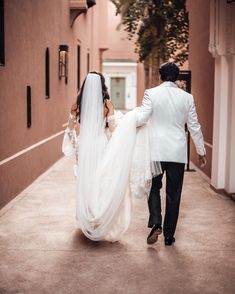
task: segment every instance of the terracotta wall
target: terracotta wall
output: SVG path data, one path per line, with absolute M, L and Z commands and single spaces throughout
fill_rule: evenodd
M 204 137 L 206 143 L 206 147 L 208 164 L 203 170 L 210 178 L 211 174 L 212 141 L 213 133 L 213 113 L 214 91 L 214 60 L 208 50 L 209 41 L 210 1 L 198 0 L 188 0 L 187 5 L 188 5 L 190 25 L 189 52 L 189 68 L 192 72 L 192 93 L 194 97 L 199 120 L 201 124 Z M 191 143 L 191 159 L 196 165 L 198 156 L 197 155 L 193 143 Z
M 131 39 L 133 40 L 128 40 L 128 35 L 126 31 L 124 30 L 123 26 L 119 26 L 121 21 L 120 17 L 119 15 L 115 16 L 116 10 L 115 6 L 110 2 L 112 1 L 108 1 L 108 25 L 107 30 L 103 33 L 107 34 L 108 38 L 108 44 L 109 50 L 105 52 L 104 57 L 104 58 L 111 59 L 128 59 L 137 61 L 138 59 L 138 55 L 134 52 L 135 48 L 135 38 Z
M 99 70 L 100 66 L 99 50 L 100 42 L 97 32 L 107 19 L 105 13 L 107 4 L 107 0 L 96 1 L 97 5 L 89 9 L 87 13 L 79 16 L 71 29 L 70 22 L 69 0 L 5 0 L 5 66 L 0 66 L 0 175 L 0 207 L 4 206 L 7 202 L 13 198 L 51 165 L 62 156 L 61 147 L 64 126 L 66 122 L 71 104 L 75 100 L 77 91 L 77 44 L 81 45 L 81 81 L 87 73 L 87 53 L 90 52 L 90 69 Z M 58 48 L 61 43 L 69 46 L 69 61 L 68 84 L 58 78 Z M 45 99 L 45 52 L 47 46 L 50 52 L 50 99 Z M 32 126 L 27 129 L 26 120 L 26 85 L 32 86 Z M 43 143 L 18 156 L 17 153 L 39 142 Z M 41 141 L 47 139 L 45 143 Z M 50 139 L 52 135 L 56 136 Z

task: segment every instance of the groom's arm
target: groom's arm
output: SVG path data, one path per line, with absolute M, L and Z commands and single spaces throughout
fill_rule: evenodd
M 195 105 L 193 96 L 191 94 L 190 96 L 190 100 L 188 118 L 187 123 L 188 129 L 195 145 L 197 152 L 200 156 L 205 156 L 206 152 L 204 142 L 203 135 L 201 130 L 201 126 L 199 122 L 198 121 Z
M 146 90 L 145 89 L 143 101 L 141 106 L 136 109 L 138 109 L 137 122 L 137 127 L 139 127 L 145 124 L 146 124 L 150 117 L 152 113 L 152 102 L 148 94 L 148 91 Z

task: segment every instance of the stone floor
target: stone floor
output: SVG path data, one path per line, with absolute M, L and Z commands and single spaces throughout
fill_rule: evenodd
M 154 246 L 149 246 L 145 243 L 148 231 L 146 224 L 148 216 L 146 202 L 142 200 L 135 200 L 133 204 L 133 216 L 130 228 L 121 241 L 113 244 L 106 242 L 93 242 L 85 238 L 76 225 L 74 217 L 74 186 L 75 182 L 72 171 L 72 159 L 63 158 L 24 191 L 12 202 L 0 211 L 0 293 L 43 293 L 47 294 L 88 293 L 128 293 L 160 294 L 197 293 L 203 294 L 210 293 L 217 294 L 235 293 L 235 212 L 234 203 L 228 198 L 218 195 L 209 188 L 209 184 L 197 173 L 186 173 L 180 215 L 176 236 L 176 243 L 170 247 L 165 247 L 162 236 Z

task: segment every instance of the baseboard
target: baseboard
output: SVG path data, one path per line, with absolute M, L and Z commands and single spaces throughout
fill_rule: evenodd
M 206 182 L 210 184 L 211 182 L 210 176 L 209 178 L 201 169 L 199 169 L 191 160 L 190 163 L 191 169 L 192 167 L 194 171 L 195 170 Z
M 217 189 L 210 184 L 210 188 L 215 192 L 224 196 L 226 196 L 235 202 L 235 194 L 229 193 L 224 189 Z
M 209 177 L 201 170 L 192 162 L 190 160 L 190 164 L 205 181 L 209 184 L 211 189 L 215 192 L 221 195 L 225 196 L 229 198 L 233 201 L 235 202 L 235 194 L 233 193 L 229 193 L 224 189 L 217 189 L 211 185 L 211 181 L 210 177 Z

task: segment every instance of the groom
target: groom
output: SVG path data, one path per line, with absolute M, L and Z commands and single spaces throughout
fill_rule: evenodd
M 206 164 L 206 154 L 201 127 L 198 121 L 193 96 L 177 87 L 175 83 L 179 74 L 179 68 L 173 63 L 164 63 L 159 70 L 160 76 L 163 83 L 159 86 L 146 90 L 144 96 L 142 104 L 139 108 L 139 113 L 137 122 L 137 126 L 143 126 L 150 118 L 150 144 L 151 160 L 161 162 L 162 174 L 152 179 L 152 185 L 149 197 L 148 204 L 150 216 L 149 217 L 148 227 L 152 229 L 147 239 L 147 244 L 154 244 L 162 232 L 162 223 L 161 206 L 160 191 L 162 187 L 162 179 L 165 172 L 166 177 L 166 206 L 163 227 L 163 231 L 165 239 L 165 245 L 170 246 L 175 240 L 174 236 L 176 228 L 179 211 L 180 201 L 184 175 L 185 165 L 187 162 L 187 147 L 185 131 L 185 124 L 187 124 L 188 129 L 194 142 L 198 155 L 199 162 L 201 166 Z

